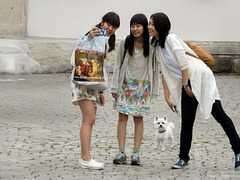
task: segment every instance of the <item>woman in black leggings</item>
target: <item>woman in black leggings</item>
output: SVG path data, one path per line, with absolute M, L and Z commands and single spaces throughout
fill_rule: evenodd
M 191 97 L 186 93 L 184 89 L 182 91 L 182 99 L 181 103 L 182 107 L 182 123 L 180 145 L 180 151 L 179 158 L 185 162 L 188 162 L 190 158 L 189 157 L 189 151 L 191 147 L 192 135 L 193 124 L 194 124 L 196 112 L 198 104 L 198 102 L 195 97 Z M 221 102 L 220 100 L 216 100 L 213 105 L 211 114 L 222 127 L 224 130 L 229 139 L 232 146 L 232 148 L 236 155 L 236 159 L 237 161 L 240 151 L 240 140 L 233 123 L 231 119 L 227 116 L 222 107 Z M 240 162 L 236 163 L 235 168 L 239 168 Z M 174 164 L 173 168 L 177 168 Z
M 191 147 L 193 126 L 197 110 L 197 108 L 203 117 L 203 118 L 207 119 L 212 115 L 223 128 L 230 141 L 230 143 L 235 154 L 235 169 L 240 169 L 240 139 L 232 121 L 225 113 L 222 107 L 215 79 L 211 69 L 202 61 L 186 54 L 187 52 L 197 56 L 179 37 L 174 34 L 170 33 L 171 24 L 167 16 L 163 13 L 156 13 L 151 15 L 148 27 L 149 35 L 153 36 L 152 41 L 152 46 L 155 48 L 153 52 L 150 56 L 156 60 L 156 64 L 160 62 L 165 99 L 172 111 L 176 111 L 176 109 L 181 109 L 182 121 L 181 128 L 179 161 L 171 167 L 177 169 L 188 167 L 189 153 Z

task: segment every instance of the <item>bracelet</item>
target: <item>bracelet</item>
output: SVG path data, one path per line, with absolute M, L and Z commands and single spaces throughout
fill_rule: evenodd
M 188 84 L 186 85 L 182 85 L 183 88 L 186 88 L 190 85 Z

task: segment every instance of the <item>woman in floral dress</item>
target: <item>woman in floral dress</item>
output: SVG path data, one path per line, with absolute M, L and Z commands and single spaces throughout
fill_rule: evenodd
M 98 162 L 91 158 L 90 152 L 90 148 L 92 128 L 96 118 L 97 106 L 104 105 L 105 102 L 103 93 L 90 89 L 85 86 L 79 85 L 80 84 L 71 83 L 72 97 L 72 103 L 75 105 L 79 105 L 82 113 L 82 123 L 80 131 L 81 151 L 81 157 L 79 160 L 80 166 L 83 168 L 100 169 L 104 169 L 104 163 Z M 115 32 L 120 25 L 120 19 L 117 14 L 113 12 L 109 12 L 103 16 L 102 21 L 87 33 L 89 39 L 100 36 L 101 31 L 97 29 L 101 29 L 106 30 L 106 36 L 109 37 L 106 50 L 106 56 L 110 52 L 115 49 Z
M 134 141 L 134 145 L 133 152 L 131 158 L 131 165 L 140 165 L 139 149 L 142 141 L 143 133 L 143 117 L 150 114 L 150 98 L 152 91 L 152 86 L 151 82 L 153 78 L 152 61 L 148 58 L 149 52 L 149 36 L 147 28 L 148 21 L 145 15 L 141 14 L 137 14 L 132 17 L 130 24 L 130 35 L 124 40 L 120 44 L 117 59 L 115 63 L 111 88 L 112 95 L 114 99 L 114 108 L 119 112 L 118 129 L 118 135 L 119 153 L 113 161 L 114 164 L 126 164 L 125 144 L 126 140 L 126 127 L 129 116 L 132 116 L 134 121 L 135 126 Z

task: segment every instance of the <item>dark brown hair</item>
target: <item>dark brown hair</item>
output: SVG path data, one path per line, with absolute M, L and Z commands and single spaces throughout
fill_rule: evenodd
M 120 26 L 120 20 L 119 15 L 114 12 L 109 12 L 102 17 L 102 21 L 103 23 L 106 22 L 110 24 L 115 28 L 119 28 Z M 109 52 L 115 49 L 115 44 L 116 38 L 115 34 L 112 34 L 109 38 L 108 42 L 109 46 L 109 49 L 108 53 Z M 100 23 L 96 25 L 96 27 L 101 28 L 102 28 L 101 23 L 100 21 Z
M 131 25 L 140 24 L 143 26 L 143 49 L 144 55 L 146 58 L 149 54 L 149 35 L 147 27 L 148 25 L 148 21 L 145 15 L 143 14 L 136 14 L 131 18 L 130 23 L 130 37 L 128 43 L 128 51 L 131 56 L 133 56 L 134 48 L 134 36 L 131 31 Z
M 167 35 L 168 35 L 171 28 L 171 24 L 169 19 L 167 15 L 161 12 L 159 13 L 152 14 L 150 18 L 152 18 L 154 25 L 155 28 L 158 33 L 159 37 L 159 41 L 158 42 L 161 47 L 163 48 L 166 46 L 164 46 Z M 152 39 L 152 44 L 156 39 L 154 36 Z

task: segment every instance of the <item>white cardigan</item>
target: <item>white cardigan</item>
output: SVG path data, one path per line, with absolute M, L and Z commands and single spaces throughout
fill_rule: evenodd
M 209 67 L 202 61 L 196 58 L 186 55 L 185 52 L 188 52 L 197 56 L 181 39 L 174 34 L 169 34 L 166 39 L 166 42 L 172 54 L 179 66 L 181 70 L 189 68 L 189 78 L 191 83 L 191 87 L 194 94 L 199 104 L 198 106 L 198 110 L 201 114 L 203 118 L 207 119 L 211 116 L 212 106 L 216 99 L 220 99 L 215 79 L 213 73 Z M 155 48 L 156 54 L 156 58 L 160 65 L 161 71 L 165 79 L 170 92 L 171 97 L 173 101 L 177 106 L 177 107 L 181 113 L 181 95 L 182 83 L 180 79 L 166 66 L 160 54 L 160 48 L 161 48 L 158 44 Z M 181 56 L 182 55 L 181 59 L 177 56 L 176 51 L 180 51 Z M 187 61 L 187 66 L 185 65 Z
M 124 47 L 125 39 L 121 41 L 120 44 L 116 61 L 115 62 L 111 86 L 111 92 L 115 93 L 119 93 L 121 90 L 122 85 L 124 78 L 125 75 L 128 68 L 128 62 L 130 58 L 128 51 L 127 51 L 123 62 L 121 67 L 121 61 L 122 63 L 125 48 Z M 148 74 L 150 82 L 151 88 L 150 94 L 152 98 L 158 95 L 159 95 L 159 64 L 158 62 L 154 62 L 152 57 L 153 53 L 152 51 L 154 50 L 150 44 L 149 56 L 148 59 L 149 62 L 148 63 L 149 69 Z

